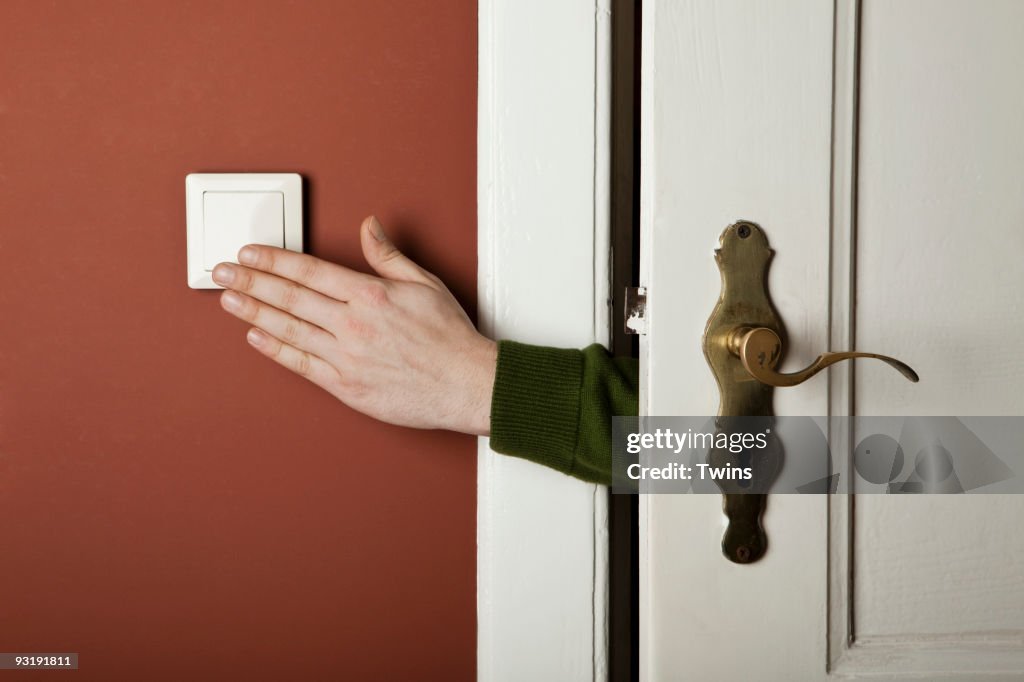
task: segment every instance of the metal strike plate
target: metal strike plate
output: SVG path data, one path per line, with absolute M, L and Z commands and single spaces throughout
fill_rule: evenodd
M 643 335 L 647 333 L 646 317 L 647 287 L 627 287 L 625 291 L 624 318 L 624 332 L 628 335 Z

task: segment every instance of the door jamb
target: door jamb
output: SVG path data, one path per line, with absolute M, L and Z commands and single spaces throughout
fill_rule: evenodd
M 525 3 L 520 0 L 479 0 L 478 125 L 478 283 L 480 328 L 487 336 L 573 348 L 609 340 L 610 216 L 610 0 L 580 0 L 562 3 Z M 478 677 L 482 681 L 527 679 L 604 680 L 607 676 L 608 508 L 606 487 L 588 484 L 522 460 L 493 453 L 484 437 L 478 447 L 477 565 Z

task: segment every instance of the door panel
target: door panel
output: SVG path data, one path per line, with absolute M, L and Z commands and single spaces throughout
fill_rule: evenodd
M 860 144 L 856 336 L 862 348 L 882 348 L 908 360 L 923 376 L 916 386 L 866 362 L 855 369 L 857 414 L 952 415 L 1020 415 L 1024 357 L 1013 340 L 1022 332 L 1020 252 L 1024 251 L 1024 181 L 1019 169 L 1024 152 L 1024 48 L 1020 44 L 1024 7 L 1020 2 L 870 1 L 863 4 L 861 25 Z M 1011 557 L 1024 555 L 1024 534 L 1012 532 L 1024 512 L 1024 500 L 1018 497 L 864 497 L 855 504 L 854 605 L 857 637 L 913 639 L 919 635 L 975 638 L 1024 636 L 1024 575 Z
M 828 341 L 828 287 L 830 186 L 832 10 L 826 3 L 676 2 L 645 2 L 643 16 L 641 168 L 641 280 L 649 286 L 648 334 L 641 339 L 641 413 L 664 415 L 710 415 L 718 410 L 718 391 L 701 349 L 701 334 L 719 294 L 719 274 L 712 255 L 722 228 L 740 217 L 762 221 L 777 253 L 769 276 L 772 293 L 795 343 L 788 354 L 787 368 L 808 363 Z M 806 678 L 817 670 L 815 657 L 793 657 L 792 641 L 824 655 L 826 641 L 823 629 L 827 576 L 822 558 L 828 529 L 825 497 L 787 497 L 772 499 L 766 517 L 772 548 L 760 563 L 740 567 L 723 559 L 720 545 L 724 522 L 718 495 L 649 495 L 640 498 L 640 603 L 641 675 L 647 679 L 749 679 L 769 670 L 788 670 L 787 680 Z M 777 392 L 778 413 L 826 414 L 829 398 L 823 381 L 797 391 Z M 780 575 L 803 586 L 799 600 L 778 587 Z
M 1024 188 L 1018 168 L 1024 155 L 1024 86 L 1016 76 L 1024 66 L 1024 5 L 1012 2 L 734 2 L 662 2 L 644 4 L 643 283 L 649 287 L 648 335 L 642 343 L 642 412 L 655 415 L 715 413 L 718 393 L 700 350 L 700 334 L 720 288 L 711 252 L 723 227 L 741 216 L 762 224 L 775 251 L 769 288 L 790 336 L 785 368 L 803 366 L 827 346 L 877 351 L 901 357 L 921 373 L 922 383 L 912 385 L 881 364 L 840 365 L 802 386 L 775 390 L 775 413 L 818 415 L 1013 415 L 1024 409 L 1019 393 L 1024 357 L 1014 340 L 1024 331 L 1019 255 L 1024 249 Z M 643 673 L 646 679 L 823 679 L 831 674 L 928 675 L 950 671 L 967 680 L 980 673 L 1024 674 L 1024 580 L 1016 566 L 1024 538 L 1011 532 L 1024 511 L 1024 499 L 1009 496 L 771 497 L 765 519 L 771 545 L 765 559 L 747 567 L 728 563 L 717 549 L 724 523 L 718 496 L 659 496 L 641 499 Z M 855 436 L 830 442 L 837 456 L 847 456 Z

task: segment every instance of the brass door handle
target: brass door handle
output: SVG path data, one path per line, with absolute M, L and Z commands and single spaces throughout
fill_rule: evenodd
M 724 229 L 715 256 L 722 278 L 720 297 L 708 321 L 703 339 L 703 351 L 719 387 L 720 401 L 716 426 L 719 431 L 729 431 L 731 417 L 773 418 L 773 388 L 798 385 L 838 361 L 855 358 L 875 358 L 887 363 L 913 382 L 918 382 L 918 375 L 906 364 L 888 356 L 858 352 L 824 353 L 808 367 L 796 373 L 780 373 L 775 369 L 783 354 L 784 326 L 770 299 L 767 283 L 768 268 L 773 254 L 764 231 L 756 223 L 739 221 Z M 718 482 L 724 497 L 723 506 L 728 522 L 722 541 L 722 552 L 732 562 L 747 564 L 760 560 L 767 552 L 768 538 L 761 521 L 771 486 L 784 464 L 785 450 L 777 435 L 772 434 L 766 447 L 750 459 L 755 485 L 742 491 L 724 482 Z M 708 459 L 713 459 L 718 451 L 712 450 Z
M 860 352 L 826 352 L 821 355 L 805 369 L 792 373 L 781 373 L 774 370 L 782 353 L 782 340 L 773 330 L 763 327 L 737 327 L 729 333 L 727 343 L 730 353 L 739 358 L 747 372 L 763 383 L 775 387 L 789 387 L 802 383 L 824 369 L 841 361 L 857 358 L 871 358 L 883 361 L 901 373 L 904 377 L 913 382 L 919 382 L 918 374 L 905 363 L 892 357 L 874 353 Z

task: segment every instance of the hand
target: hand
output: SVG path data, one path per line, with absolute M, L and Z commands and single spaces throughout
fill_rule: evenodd
M 437 277 L 419 267 L 395 248 L 374 216 L 364 220 L 359 231 L 364 258 L 381 277 L 363 274 L 310 256 L 268 246 L 247 245 L 238 254 L 240 265 L 221 263 L 213 271 L 213 280 L 226 288 L 221 297 L 222 308 L 252 325 L 246 340 L 260 352 L 328 391 L 348 406 L 382 421 L 417 428 L 438 428 L 489 436 L 491 395 L 496 368 L 496 343 L 479 334 L 455 298 Z

